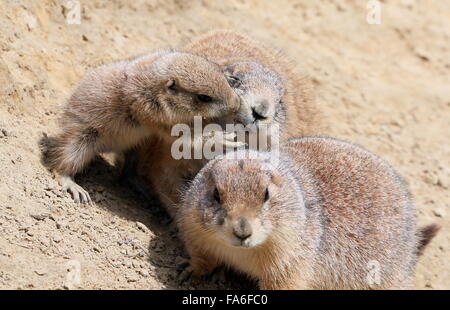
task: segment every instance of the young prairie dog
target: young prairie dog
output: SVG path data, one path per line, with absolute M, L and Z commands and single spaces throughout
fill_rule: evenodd
M 225 73 L 231 77 L 232 86 L 241 99 L 241 107 L 236 113 L 230 114 L 214 121 L 222 125 L 231 124 L 255 125 L 258 129 L 262 126 L 267 126 L 269 136 L 271 126 L 278 126 L 281 141 L 293 136 L 300 136 L 316 133 L 318 120 L 317 113 L 312 94 L 312 87 L 309 80 L 294 71 L 293 67 L 289 60 L 277 50 L 270 48 L 243 35 L 230 31 L 225 30 L 212 32 L 195 39 L 185 47 L 184 51 L 204 57 L 220 65 Z M 143 172 L 143 176 L 149 186 L 159 197 L 171 216 L 175 215 L 184 185 L 202 168 L 206 161 L 185 159 L 177 160 L 172 157 L 170 152 L 171 146 L 167 141 L 156 138 L 148 141 L 140 146 L 137 152 L 139 157 L 137 170 Z M 138 191 L 145 193 L 146 189 L 139 186 Z M 159 152 L 152 152 L 156 148 Z
M 63 187 L 73 195 L 75 201 L 90 202 L 89 193 L 73 181 L 72 177 L 79 172 L 98 154 L 104 152 L 122 152 L 134 146 L 152 133 L 170 140 L 171 127 L 176 123 L 191 123 L 194 116 L 199 115 L 206 119 L 220 117 L 239 109 L 240 99 L 230 86 L 228 81 L 219 66 L 199 56 L 172 50 L 162 50 L 132 59 L 120 61 L 97 68 L 85 76 L 65 106 L 61 119 L 62 133 L 55 137 L 47 153 L 48 160 L 50 167 L 60 174 Z
M 223 264 L 241 271 L 258 280 L 262 289 L 411 289 L 414 271 L 418 256 L 440 228 L 434 224 L 420 229 L 416 227 L 415 210 L 403 181 L 389 165 L 373 154 L 353 144 L 329 138 L 307 137 L 289 141 L 282 148 L 281 157 L 274 161 L 273 154 L 242 150 L 211 161 L 196 176 L 185 196 L 183 205 L 178 210 L 177 223 L 190 259 L 184 274 L 204 275 L 210 272 L 217 266 Z

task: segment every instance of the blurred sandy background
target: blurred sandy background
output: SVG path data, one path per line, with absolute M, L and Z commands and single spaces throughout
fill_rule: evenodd
M 57 132 L 57 106 L 65 101 L 80 78 L 88 69 L 107 62 L 164 47 L 182 45 L 193 37 L 215 28 L 235 29 L 281 49 L 295 61 L 297 66 L 312 78 L 316 87 L 318 103 L 324 114 L 327 134 L 357 142 L 390 161 L 406 179 L 415 198 L 419 224 L 435 222 L 442 224 L 444 228 L 421 257 L 417 270 L 416 285 L 418 289 L 450 289 L 450 234 L 448 229 L 450 209 L 450 2 L 441 0 L 415 1 L 382 1 L 381 25 L 371 25 L 366 22 L 366 1 L 153 1 L 135 0 L 93 1 L 81 0 L 81 25 L 67 24 L 71 11 L 63 7 L 68 1 L 52 0 L 31 1 L 19 0 L 0 0 L 0 288 L 71 288 L 67 281 L 80 262 L 81 278 L 78 287 L 85 289 L 141 288 L 145 289 L 178 288 L 174 266 L 182 253 L 175 231 L 163 222 L 160 209 L 147 204 L 116 182 L 118 171 L 105 161 L 97 160 L 79 180 L 93 194 L 94 206 L 78 206 L 60 189 L 53 177 L 41 164 L 38 141 L 44 133 L 51 134 Z M 237 282 L 221 283 L 192 281 L 181 288 L 239 288 Z

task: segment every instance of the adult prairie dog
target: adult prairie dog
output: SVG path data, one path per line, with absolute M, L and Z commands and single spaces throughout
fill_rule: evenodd
M 273 154 L 242 150 L 211 161 L 198 173 L 184 197 L 184 204 L 178 209 L 177 223 L 187 251 L 190 256 L 189 265 L 184 272 L 202 275 L 211 272 L 216 266 L 224 264 L 241 271 L 258 280 L 262 289 L 411 289 L 414 271 L 418 256 L 437 231 L 439 226 L 433 224 L 421 229 L 416 228 L 415 210 L 403 181 L 389 165 L 368 151 L 349 143 L 329 138 L 308 137 L 289 141 L 283 146 L 280 158 L 274 158 Z
M 277 124 L 281 131 L 282 139 L 292 137 L 316 134 L 320 127 L 320 120 L 313 93 L 313 89 L 311 81 L 297 70 L 293 62 L 283 53 L 279 50 L 252 39 L 245 35 L 229 30 L 216 30 L 195 39 L 183 49 L 188 52 L 199 55 L 219 64 L 227 74 L 238 79 L 233 86 L 242 99 L 243 103 L 240 110 L 234 117 L 234 121 L 245 124 L 252 123 L 259 125 L 263 124 L 270 125 Z
M 120 61 L 97 68 L 86 75 L 66 104 L 61 119 L 62 133 L 56 136 L 47 154 L 50 167 L 60 174 L 63 187 L 71 193 L 76 201 L 90 202 L 89 193 L 73 181 L 72 177 L 81 170 L 98 154 L 104 152 L 119 152 L 129 149 L 152 134 L 169 139 L 172 125 L 179 123 L 190 123 L 195 115 L 200 115 L 206 119 L 220 117 L 239 109 L 240 99 L 232 89 L 219 66 L 199 56 L 172 50 L 162 50 L 132 59 Z

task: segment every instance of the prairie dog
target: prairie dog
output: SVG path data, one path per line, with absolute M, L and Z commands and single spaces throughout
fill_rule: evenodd
M 80 83 L 64 108 L 61 119 L 62 133 L 54 138 L 53 144 L 48 151 L 48 159 L 51 168 L 60 174 L 63 187 L 73 195 L 75 201 L 89 202 L 90 198 L 88 193 L 73 181 L 72 177 L 81 170 L 98 154 L 104 152 L 122 152 L 136 145 L 145 138 L 153 134 L 172 140 L 170 133 L 172 125 L 179 123 L 190 123 L 195 115 L 200 115 L 206 119 L 218 117 L 231 113 L 239 109 L 240 99 L 230 86 L 220 67 L 202 57 L 172 50 L 161 50 L 147 55 L 102 66 L 88 73 Z
M 280 130 L 279 134 L 282 141 L 293 136 L 300 136 L 315 133 L 317 123 L 316 108 L 314 103 L 310 81 L 295 71 L 290 61 L 277 50 L 270 48 L 243 35 L 230 31 L 214 31 L 196 39 L 185 47 L 184 51 L 205 57 L 209 60 L 219 64 L 226 75 L 231 77 L 231 83 L 234 89 L 241 99 L 241 106 L 237 113 L 230 114 L 214 121 L 222 125 L 235 123 L 246 125 L 253 124 L 258 128 L 263 125 L 270 127 L 276 125 Z M 170 144 L 163 140 L 154 139 L 143 144 L 138 150 L 138 170 L 143 172 L 144 179 L 149 186 L 160 198 L 170 215 L 174 216 L 185 183 L 191 179 L 205 164 L 205 160 L 175 160 L 170 154 Z M 155 148 L 161 151 L 152 152 Z
M 219 64 L 227 74 L 237 78 L 234 88 L 243 100 L 240 111 L 235 115 L 234 121 L 245 124 L 250 122 L 270 124 L 276 123 L 282 131 L 282 138 L 285 138 L 315 134 L 318 129 L 320 121 L 317 116 L 317 108 L 314 100 L 312 82 L 297 71 L 291 60 L 279 50 L 270 47 L 249 37 L 230 30 L 216 30 L 199 37 L 185 47 L 185 51 L 205 57 L 210 60 Z
M 241 271 L 258 280 L 262 289 L 404 289 L 411 288 L 415 266 L 419 254 L 439 229 L 435 223 L 419 230 L 416 226 L 415 210 L 403 181 L 389 165 L 373 154 L 353 144 L 329 138 L 306 137 L 291 140 L 284 145 L 278 161 L 273 161 L 273 154 L 242 150 L 211 161 L 198 173 L 184 197 L 184 203 L 178 210 L 176 220 L 190 260 L 185 272 L 200 275 L 208 273 L 221 263 Z

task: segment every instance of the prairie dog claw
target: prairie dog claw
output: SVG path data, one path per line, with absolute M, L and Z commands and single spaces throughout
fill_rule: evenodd
M 80 202 L 84 204 L 89 203 L 93 202 L 92 201 L 89 194 L 84 188 L 79 185 L 69 176 L 62 176 L 60 182 L 62 186 L 64 191 L 69 192 L 74 200 L 74 202 L 78 203 Z

